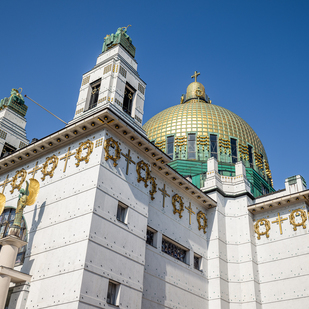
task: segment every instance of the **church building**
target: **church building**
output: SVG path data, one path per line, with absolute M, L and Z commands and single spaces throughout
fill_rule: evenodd
M 298 175 L 285 179 L 285 190 L 274 191 L 271 171 L 266 152 L 260 139 L 247 122 L 229 110 L 213 104 L 206 92 L 199 72 L 195 71 L 189 84 L 179 103 L 155 115 L 143 125 L 146 84 L 138 74 L 133 43 L 125 27 L 105 37 L 103 47 L 94 67 L 83 75 L 74 117 L 64 128 L 30 144 L 25 131 L 27 107 L 19 89 L 12 89 L 11 96 L 0 100 L 0 309 L 93 309 L 98 308 L 157 309 L 169 308 L 178 309 L 275 309 L 306 308 L 309 301 L 309 250 L 308 221 L 309 191 L 302 176 Z

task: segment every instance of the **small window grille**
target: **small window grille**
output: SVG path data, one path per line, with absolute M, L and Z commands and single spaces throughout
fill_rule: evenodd
M 168 136 L 167 139 L 167 155 L 172 159 L 173 159 L 174 151 L 174 136 Z
M 210 143 L 211 153 L 211 157 L 213 157 L 217 159 L 218 159 L 217 146 L 217 136 L 213 134 L 210 134 Z
M 166 239 L 162 239 L 162 252 L 163 252 L 185 263 L 186 261 L 186 256 L 187 250 L 186 250 L 179 246 L 173 243 Z
M 190 134 L 188 134 L 188 159 L 196 159 L 196 134 L 194 133 Z
M 237 155 L 237 141 L 238 140 L 231 138 L 231 151 L 232 159 L 232 163 L 237 163 L 238 160 Z
M 147 228 L 147 234 L 146 243 L 152 246 L 154 246 L 155 231 L 149 228 Z
M 131 116 L 132 109 L 133 103 L 134 95 L 136 91 L 129 83 L 126 83 L 124 94 L 123 107 L 123 111 L 129 115 Z
M 253 167 L 253 157 L 252 150 L 252 146 L 248 145 L 248 149 L 249 159 L 249 164 L 252 169 Z
M 199 270 L 201 270 L 201 257 L 195 254 L 194 257 L 194 269 Z

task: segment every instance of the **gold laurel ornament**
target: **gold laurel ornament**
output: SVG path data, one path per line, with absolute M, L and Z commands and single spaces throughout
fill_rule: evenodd
M 303 229 L 307 228 L 306 227 L 305 223 L 307 220 L 307 215 L 306 211 L 305 211 L 301 209 L 297 209 L 292 211 L 289 217 L 290 218 L 290 222 L 294 227 L 294 231 L 296 231 L 298 226 L 303 226 Z M 296 223 L 295 216 L 301 216 L 302 221 L 300 223 Z

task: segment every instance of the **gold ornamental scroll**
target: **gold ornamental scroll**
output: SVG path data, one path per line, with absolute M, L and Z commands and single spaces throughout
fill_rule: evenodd
M 77 148 L 75 157 L 77 161 L 78 162 L 74 164 L 78 167 L 80 164 L 80 162 L 84 161 L 87 163 L 89 162 L 89 158 L 91 154 L 93 151 L 93 142 L 88 139 L 80 145 L 78 149 Z M 83 150 L 87 150 L 87 153 L 83 156 L 82 154 Z
M 177 214 L 179 214 L 179 218 L 182 218 L 182 213 L 184 210 L 184 203 L 182 199 L 182 197 L 177 194 L 175 194 L 172 198 L 172 203 L 174 210 L 173 209 L 173 214 L 179 213 Z M 176 203 L 179 203 L 179 207 L 178 209 Z

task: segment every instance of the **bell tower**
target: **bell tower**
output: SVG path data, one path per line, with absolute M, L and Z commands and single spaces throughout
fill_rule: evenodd
M 98 57 L 96 64 L 92 70 L 83 75 L 80 91 L 74 118 L 70 123 L 77 121 L 106 107 L 113 109 L 116 113 L 120 114 L 128 120 L 130 124 L 141 130 L 142 126 L 146 84 L 139 76 L 137 69 L 137 63 L 135 60 L 135 48 L 130 37 L 127 33 L 127 27 L 118 28 L 116 33 L 105 36 L 102 52 Z

